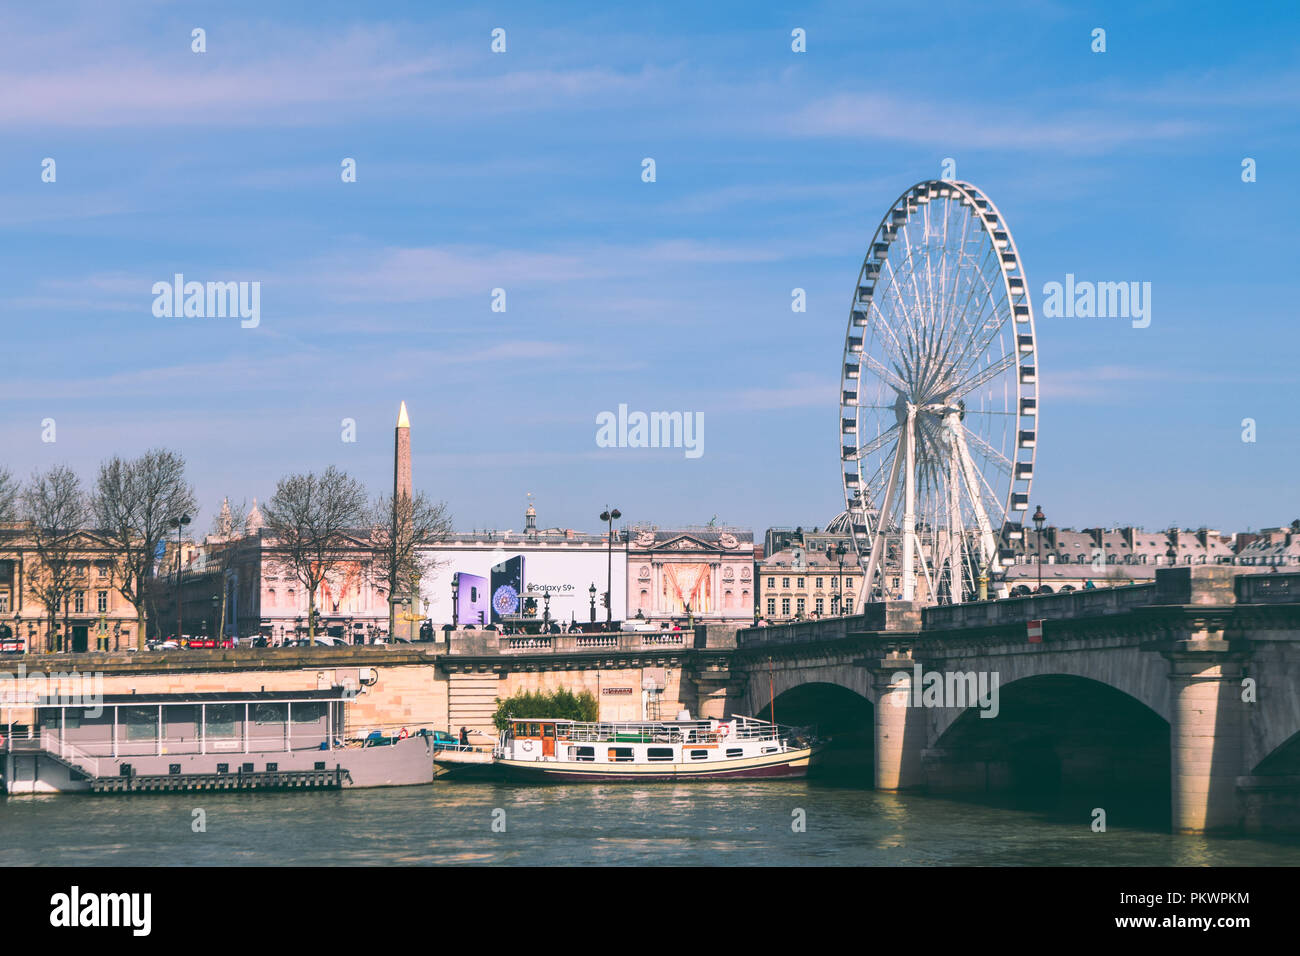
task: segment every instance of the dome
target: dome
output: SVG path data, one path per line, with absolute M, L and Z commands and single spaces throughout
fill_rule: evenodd
M 255 533 L 264 527 L 265 522 L 257 503 L 257 498 L 254 497 L 252 506 L 248 514 L 245 524 L 245 529 L 246 533 L 251 534 Z
M 824 532 L 828 534 L 849 535 L 852 531 L 850 515 L 848 511 L 842 511 L 827 523 L 825 527 Z

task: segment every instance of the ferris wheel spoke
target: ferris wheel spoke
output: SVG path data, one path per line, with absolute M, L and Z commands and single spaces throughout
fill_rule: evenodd
M 972 393 L 988 381 L 992 380 L 1017 365 L 1017 356 L 1015 352 L 1006 354 L 1000 359 L 972 377 L 964 379 L 952 387 L 949 400 L 953 401 Z

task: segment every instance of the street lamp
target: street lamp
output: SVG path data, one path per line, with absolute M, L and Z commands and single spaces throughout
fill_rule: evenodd
M 1176 566 L 1177 560 L 1177 551 L 1173 543 L 1171 542 L 1166 552 L 1166 556 L 1169 560 L 1169 565 L 1172 567 Z
M 839 574 L 836 585 L 836 592 L 833 596 L 833 606 L 832 613 L 836 615 L 842 613 L 843 597 L 843 562 L 847 549 L 842 541 L 836 546 L 826 546 L 825 554 L 829 563 L 838 559 L 839 569 Z
M 219 615 L 220 596 L 214 594 L 211 599 L 212 609 L 212 618 L 214 625 L 214 635 L 217 639 L 218 645 L 224 636 L 221 619 Z
M 177 628 L 177 641 L 180 641 L 183 630 L 182 623 L 181 568 L 181 540 L 182 528 L 190 523 L 191 519 L 187 513 L 171 519 L 171 524 L 177 529 L 177 548 L 176 563 L 177 573 L 176 578 L 178 623 Z
M 1032 518 L 1036 530 L 1038 557 L 1037 561 L 1038 567 L 1038 589 L 1036 593 L 1041 593 L 1042 587 L 1042 534 L 1043 528 L 1046 518 L 1040 506 L 1036 506 L 1036 510 Z
M 590 622 L 594 624 L 596 619 L 595 614 L 595 599 L 597 591 L 594 581 L 589 588 L 590 602 Z
M 605 594 L 605 599 L 607 610 L 607 631 L 612 629 L 612 543 L 613 539 L 612 522 L 622 517 L 621 513 L 617 508 L 611 509 L 607 508 L 600 515 L 600 520 L 607 522 L 607 588 Z

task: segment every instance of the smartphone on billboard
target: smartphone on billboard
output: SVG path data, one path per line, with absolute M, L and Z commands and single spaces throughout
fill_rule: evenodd
M 491 602 L 492 623 L 499 623 L 503 617 L 519 614 L 524 590 L 524 556 L 516 556 L 492 567 L 490 574 Z
M 487 622 L 490 611 L 488 596 L 488 580 L 483 576 L 460 572 L 454 576 L 458 600 L 458 622 L 463 625 L 469 623 L 481 628 Z

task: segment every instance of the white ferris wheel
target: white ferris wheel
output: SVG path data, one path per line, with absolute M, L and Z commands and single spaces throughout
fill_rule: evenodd
M 913 185 L 894 202 L 874 235 L 855 288 L 843 354 L 840 411 L 841 462 L 848 521 L 861 567 L 865 570 L 864 598 L 956 603 L 980 594 L 980 578 L 998 569 L 1000 536 L 1017 537 L 1029 501 L 1038 431 L 1037 361 L 1032 305 L 1022 263 L 1007 224 L 992 202 L 972 184 L 934 179 Z

